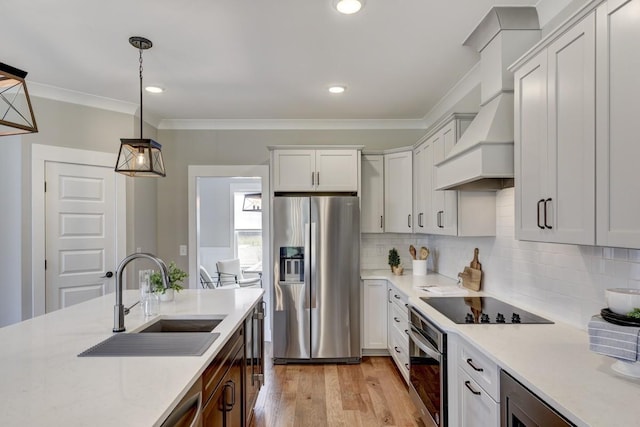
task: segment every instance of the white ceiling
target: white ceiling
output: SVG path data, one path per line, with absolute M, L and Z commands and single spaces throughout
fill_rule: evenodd
M 369 0 L 357 15 L 341 15 L 332 8 L 330 0 L 114 0 L 99 2 L 83 0 L 3 0 L 0 61 L 29 72 L 26 81 L 138 104 L 138 51 L 127 43 L 130 36 L 139 35 L 151 39 L 155 46 L 144 53 L 144 82 L 165 87 L 166 91 L 159 95 L 145 94 L 144 110 L 160 119 L 282 119 L 422 119 L 434 106 L 479 60 L 479 54 L 461 44 L 492 5 L 536 5 L 534 0 Z M 343 95 L 330 95 L 326 89 L 332 84 L 343 84 L 349 88 Z

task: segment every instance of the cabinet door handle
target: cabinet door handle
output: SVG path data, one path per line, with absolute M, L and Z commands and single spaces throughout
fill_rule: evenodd
M 314 186 L 315 184 L 315 173 L 313 172 L 311 172 L 311 185 Z
M 235 404 L 235 384 L 233 381 L 229 381 L 224 385 L 223 398 L 223 411 L 228 412 L 232 410 Z M 229 395 L 229 390 L 231 393 L 231 397 L 228 402 L 227 396 Z
M 401 297 L 399 295 L 395 294 L 394 293 L 394 297 L 397 299 L 401 299 Z
M 410 368 L 408 363 L 405 363 L 404 365 L 408 371 Z
M 381 214 L 380 219 L 380 228 L 382 229 L 384 226 L 383 220 L 383 216 Z
M 481 395 L 481 392 L 473 389 L 470 384 L 470 381 L 465 381 L 465 385 L 468 389 L 469 390 L 475 395 Z
M 409 334 L 409 333 L 408 329 L 405 329 L 404 331 L 408 336 Z
M 540 229 L 544 229 L 545 228 L 541 223 L 540 209 L 540 205 L 546 201 L 544 199 L 540 199 L 537 203 L 537 225 Z
M 400 323 L 400 321 L 397 317 L 393 317 L 394 321 L 398 323 Z
M 394 345 L 394 350 L 398 353 L 400 354 L 401 352 L 396 345 L 395 347 Z
M 444 211 L 443 212 L 442 210 L 437 212 L 437 226 L 440 228 L 444 228 L 442 218 Z
M 419 213 L 418 216 L 418 226 L 421 228 L 423 228 L 423 222 L 422 217 L 423 219 L 423 213 Z
M 408 217 L 408 227 L 411 228 L 411 214 L 409 214 Z
M 316 185 L 320 185 L 319 171 L 317 172 L 316 173 Z
M 544 224 L 545 228 L 550 229 L 554 228 L 548 224 L 547 219 L 547 213 L 548 209 L 547 207 L 547 203 L 552 201 L 552 198 L 547 198 L 549 199 L 544 200 Z
M 471 358 L 468 358 L 466 361 L 468 365 L 470 365 L 475 371 L 479 372 L 483 372 L 484 369 L 482 368 L 478 368 L 473 362 Z

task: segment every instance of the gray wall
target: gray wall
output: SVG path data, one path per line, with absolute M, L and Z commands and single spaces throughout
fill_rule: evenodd
M 424 130 L 158 130 L 158 137 L 163 146 L 167 168 L 167 178 L 158 181 L 158 253 L 165 261 L 174 260 L 184 270 L 188 270 L 188 257 L 179 255 L 179 245 L 188 245 L 187 171 L 188 165 L 221 165 L 268 164 L 269 156 L 267 145 L 364 145 L 367 150 L 377 150 L 412 145 L 424 134 Z
M 0 300 L 0 327 L 32 317 L 31 242 L 31 144 L 39 144 L 114 153 L 114 165 L 121 138 L 138 135 L 138 121 L 131 115 L 42 98 L 33 97 L 32 101 L 39 132 L 22 136 L 0 137 L 0 151 L 2 176 L 0 180 L 0 193 L 4 211 L 1 215 L 2 231 L 0 242 L 0 266 L 3 272 L 2 290 L 4 296 Z M 140 180 L 128 179 L 127 188 L 128 208 L 127 217 L 127 248 L 132 251 L 136 247 L 141 247 L 145 250 L 156 251 L 156 217 L 157 193 L 155 180 Z M 153 137 L 156 131 L 151 126 L 145 126 L 146 135 Z M 5 301 L 4 295 L 9 295 Z

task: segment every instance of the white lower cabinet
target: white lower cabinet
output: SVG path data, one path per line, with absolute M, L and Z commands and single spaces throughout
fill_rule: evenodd
M 482 352 L 461 338 L 450 335 L 450 345 L 448 349 L 450 353 L 449 385 L 450 391 L 448 395 L 451 400 L 449 407 L 450 421 L 461 427 L 500 427 L 500 416 L 499 369 L 498 365 Z
M 363 329 L 362 334 L 363 340 L 362 344 L 363 354 L 369 355 L 382 354 L 386 354 L 388 346 L 387 335 L 387 326 L 388 322 L 387 313 L 387 280 L 363 280 Z
M 458 368 L 458 377 L 459 381 L 457 385 L 458 389 L 459 415 L 459 425 L 462 427 L 484 427 L 499 426 L 500 421 L 499 416 L 499 404 L 466 373 L 463 369 Z
M 388 350 L 407 384 L 409 383 L 409 340 L 408 331 L 409 325 L 408 304 L 408 300 L 407 296 L 400 292 L 392 285 L 388 284 L 387 292 L 388 338 Z

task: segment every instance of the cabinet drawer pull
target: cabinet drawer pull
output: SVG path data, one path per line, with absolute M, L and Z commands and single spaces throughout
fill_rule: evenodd
M 401 299 L 401 297 L 399 295 L 395 294 L 394 293 L 394 297 L 397 299 Z
M 544 224 L 545 228 L 550 229 L 554 228 L 548 224 L 547 219 L 547 213 L 548 209 L 547 207 L 547 203 L 552 201 L 552 198 L 547 198 L 549 199 L 544 200 Z
M 394 345 L 394 349 L 399 355 L 401 352 L 396 345 L 395 347 Z
M 475 395 L 481 395 L 481 392 L 473 389 L 470 384 L 470 381 L 465 381 L 465 385 L 468 389 L 469 390 Z
M 545 228 L 544 225 L 541 224 L 540 207 L 541 204 L 544 203 L 544 199 L 540 199 L 537 203 L 537 225 L 540 229 L 544 229 Z
M 409 333 L 408 329 L 406 329 L 404 330 L 405 334 L 409 335 Z
M 483 368 L 479 368 L 474 364 L 472 359 L 470 358 L 469 357 L 466 361 L 468 365 L 470 365 L 475 371 L 479 372 L 483 372 L 484 370 Z
M 400 323 L 400 321 L 397 317 L 393 317 L 394 321 L 398 323 Z
M 408 363 L 405 363 L 404 365 L 407 370 L 411 369 L 410 368 Z

